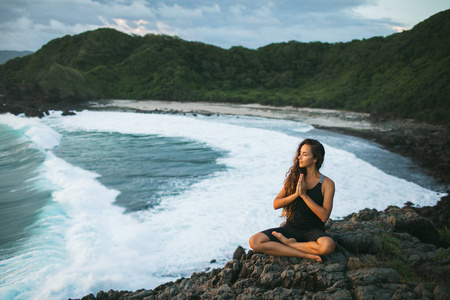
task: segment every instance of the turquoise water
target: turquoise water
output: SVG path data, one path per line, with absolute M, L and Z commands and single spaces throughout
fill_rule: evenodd
M 150 209 L 158 205 L 161 199 L 165 197 L 177 195 L 194 183 L 203 179 L 215 172 L 224 169 L 225 166 L 217 164 L 216 160 L 223 155 L 201 143 L 178 138 L 164 137 L 153 135 L 141 135 L 97 132 L 93 133 L 87 132 L 63 132 L 64 137 L 61 144 L 54 150 L 55 154 L 72 164 L 101 175 L 99 181 L 109 188 L 120 191 L 115 203 L 126 208 L 127 212 Z
M 0 255 L 8 255 L 8 248 L 12 247 L 15 243 L 27 237 L 38 216 L 39 212 L 46 203 L 51 200 L 51 192 L 42 187 L 42 180 L 39 176 L 41 166 L 46 156 L 39 150 L 33 147 L 31 142 L 23 138 L 23 133 L 13 129 L 3 124 L 0 124 L 0 221 Z
M 151 289 L 162 283 L 209 268 L 223 266 L 239 244 L 248 249 L 247 239 L 254 233 L 280 223 L 279 212 L 272 209 L 272 200 L 279 191 L 299 141 L 305 138 L 316 138 L 323 142 L 327 153 L 322 171 L 334 180 L 337 186 L 332 218 L 339 218 L 366 207 L 382 210 L 390 205 L 402 206 L 407 200 L 420 205 L 434 205 L 440 198 L 445 189 L 408 159 L 389 152 L 369 141 L 316 129 L 308 125 L 290 121 L 257 118 L 224 116 L 204 117 L 84 111 L 69 117 L 62 117 L 60 112 L 54 112 L 43 120 L 0 114 L 0 275 L 0 299 L 54 299 L 77 298 L 103 290 L 124 290 Z

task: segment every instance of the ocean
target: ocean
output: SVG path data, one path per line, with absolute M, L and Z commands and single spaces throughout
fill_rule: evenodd
M 325 161 L 321 171 L 334 180 L 336 187 L 332 219 L 339 219 L 365 208 L 384 209 L 391 205 L 402 206 L 409 201 L 418 206 L 435 205 L 446 189 L 405 157 L 389 152 L 372 142 L 359 138 L 317 129 L 312 126 L 293 121 L 226 115 L 206 116 L 94 111 L 85 110 L 73 116 L 63 116 L 57 110 L 42 119 L 0 114 L 0 299 L 56 299 L 79 298 L 98 291 L 151 289 L 165 282 L 224 265 L 239 245 L 248 250 L 248 239 L 253 233 L 281 224 L 280 211 L 273 211 L 272 201 L 281 189 L 287 170 L 291 166 L 297 145 L 305 138 L 316 138 L 324 144 L 326 151 Z

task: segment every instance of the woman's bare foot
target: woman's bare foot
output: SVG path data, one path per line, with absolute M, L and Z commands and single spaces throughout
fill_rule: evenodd
M 296 239 L 292 238 L 287 238 L 282 234 L 278 232 L 274 231 L 273 230 L 272 235 L 273 235 L 278 238 L 279 241 L 280 239 L 280 242 L 286 245 L 289 245 L 291 243 L 295 243 L 297 242 Z
M 281 243 L 286 245 L 288 246 L 293 243 L 297 243 L 296 239 L 292 238 L 287 238 L 282 234 L 278 232 L 274 231 L 273 230 L 272 235 L 273 235 L 279 239 Z M 317 255 L 304 252 L 303 253 L 305 254 L 304 258 L 312 259 L 317 261 L 318 262 L 322 262 L 322 258 L 321 257 Z
M 322 262 L 322 258 L 320 256 L 314 255 L 312 255 L 316 257 L 312 259 L 314 259 L 318 262 Z
M 322 262 L 322 257 L 317 255 L 304 252 L 303 251 L 303 255 L 301 257 L 314 260 L 318 262 Z

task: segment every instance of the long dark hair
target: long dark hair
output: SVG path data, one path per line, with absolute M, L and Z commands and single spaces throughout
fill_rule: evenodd
M 301 149 L 303 145 L 309 145 L 313 154 L 313 158 L 317 160 L 315 165 L 318 171 L 320 169 L 323 163 L 325 155 L 325 150 L 323 146 L 319 141 L 312 139 L 304 139 L 299 145 L 294 158 L 292 167 L 288 171 L 286 174 L 286 178 L 284 182 L 284 190 L 285 192 L 284 197 L 294 194 L 296 191 L 299 178 L 301 173 L 306 176 L 307 171 L 306 168 L 300 168 L 298 158 L 300 154 Z M 285 217 L 288 220 L 290 220 L 295 209 L 295 200 L 288 205 L 283 208 L 281 215 Z

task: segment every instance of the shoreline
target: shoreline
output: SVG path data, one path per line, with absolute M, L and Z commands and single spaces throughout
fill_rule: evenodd
M 195 114 L 211 115 L 215 114 L 222 115 L 236 115 L 280 119 L 302 122 L 317 128 L 355 136 L 375 142 L 390 151 L 412 159 L 416 163 L 429 175 L 445 185 L 447 191 L 450 187 L 450 130 L 444 126 L 419 123 L 412 120 L 384 120 L 374 119 L 370 114 L 357 112 L 314 108 L 278 107 L 255 104 L 245 104 L 198 102 L 187 102 L 148 100 L 101 100 L 88 102 L 84 108 L 99 110 L 116 110 L 148 113 Z
M 102 101 L 93 101 L 88 103 L 87 108 L 102 109 L 109 109 L 130 110 L 142 112 L 165 113 L 188 113 L 210 115 L 214 114 L 225 115 L 235 115 L 259 117 L 297 121 L 305 123 L 316 127 L 329 128 L 351 128 L 359 130 L 369 130 L 374 126 L 368 119 L 370 114 L 347 111 L 342 111 L 327 109 L 303 108 L 296 108 L 291 106 L 281 107 L 268 106 L 257 104 L 212 103 L 208 102 L 182 102 L 170 101 L 148 100 L 104 100 Z

